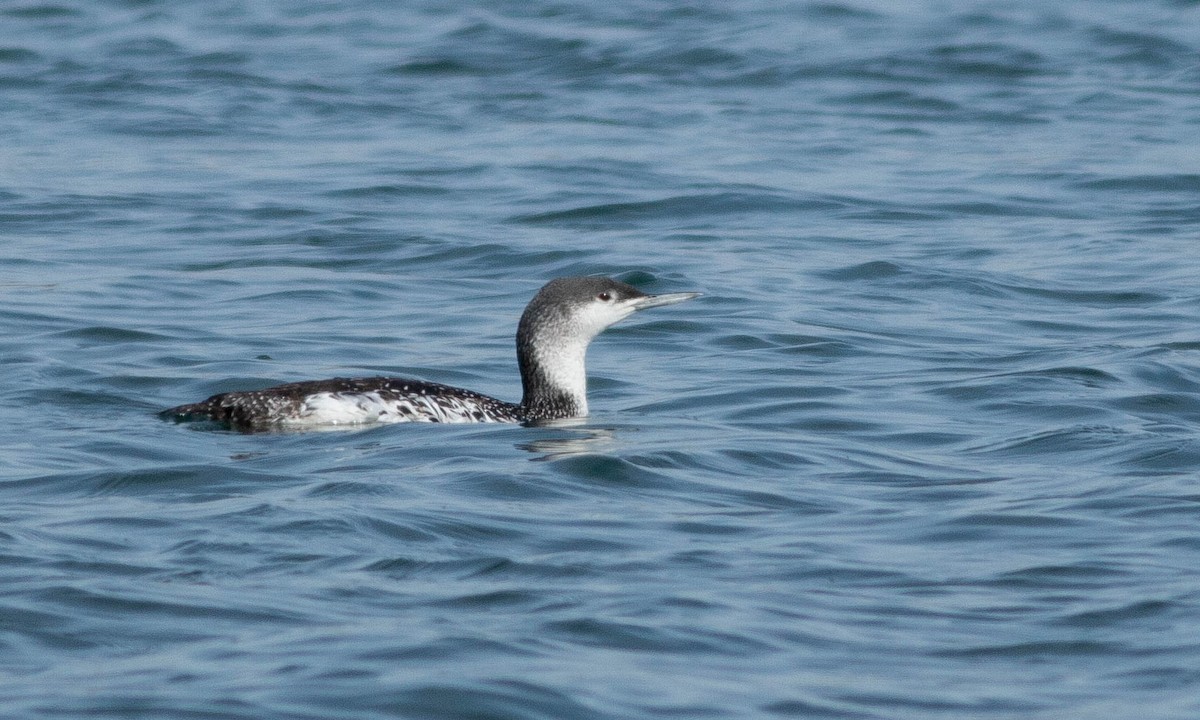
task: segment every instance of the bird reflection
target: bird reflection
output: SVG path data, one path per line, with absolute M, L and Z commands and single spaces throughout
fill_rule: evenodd
M 568 428 L 563 436 L 542 438 L 531 442 L 517 444 L 517 448 L 538 455 L 530 460 L 537 461 L 554 461 L 581 455 L 592 454 L 605 450 L 615 445 L 616 433 L 614 429 L 604 428 L 569 429 L 573 426 L 580 426 L 586 424 L 586 419 L 580 418 L 541 424 L 538 426 L 551 426 L 557 428 Z

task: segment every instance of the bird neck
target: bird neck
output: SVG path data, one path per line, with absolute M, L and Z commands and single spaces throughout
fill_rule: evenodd
M 518 339 L 518 357 L 523 387 L 523 396 L 520 407 L 528 419 L 555 419 L 586 416 L 588 412 L 587 400 L 586 353 L 590 339 L 571 339 L 556 333 L 535 333 Z

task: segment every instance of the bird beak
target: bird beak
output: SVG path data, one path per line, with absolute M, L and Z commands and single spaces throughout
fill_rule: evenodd
M 679 303 L 695 298 L 701 294 L 697 292 L 682 292 L 657 295 L 650 295 L 645 297 L 639 298 L 632 303 L 633 308 L 640 311 L 645 309 Z

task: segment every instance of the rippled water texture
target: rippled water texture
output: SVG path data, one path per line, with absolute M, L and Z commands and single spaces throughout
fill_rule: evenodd
M 0 494 L 0 716 L 18 718 L 464 718 L 626 720 L 661 718 L 1180 718 L 1200 717 L 1200 9 L 1194 0 L 891 2 L 210 2 L 33 0 L 0 4 Z M 648 312 L 600 337 L 590 353 L 592 418 L 575 426 L 395 426 L 348 432 L 243 435 L 162 423 L 155 411 L 217 392 L 333 376 L 393 374 L 464 386 L 515 401 L 520 391 L 511 339 L 522 306 L 549 277 L 610 273 L 651 292 L 703 291 L 695 302 Z

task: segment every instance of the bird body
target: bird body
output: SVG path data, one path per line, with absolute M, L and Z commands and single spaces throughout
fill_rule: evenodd
M 696 297 L 698 293 L 647 294 L 619 281 L 597 276 L 555 279 L 542 288 L 525 309 L 517 328 L 517 352 L 524 393 L 521 403 L 509 403 L 477 392 L 440 384 L 397 377 L 346 378 L 291 383 L 254 391 L 236 391 L 215 395 L 202 402 L 178 406 L 161 413 L 178 421 L 209 420 L 240 430 L 256 430 L 398 422 L 529 422 L 587 416 L 588 411 L 585 357 L 589 344 L 601 331 L 638 310 L 681 302 Z

